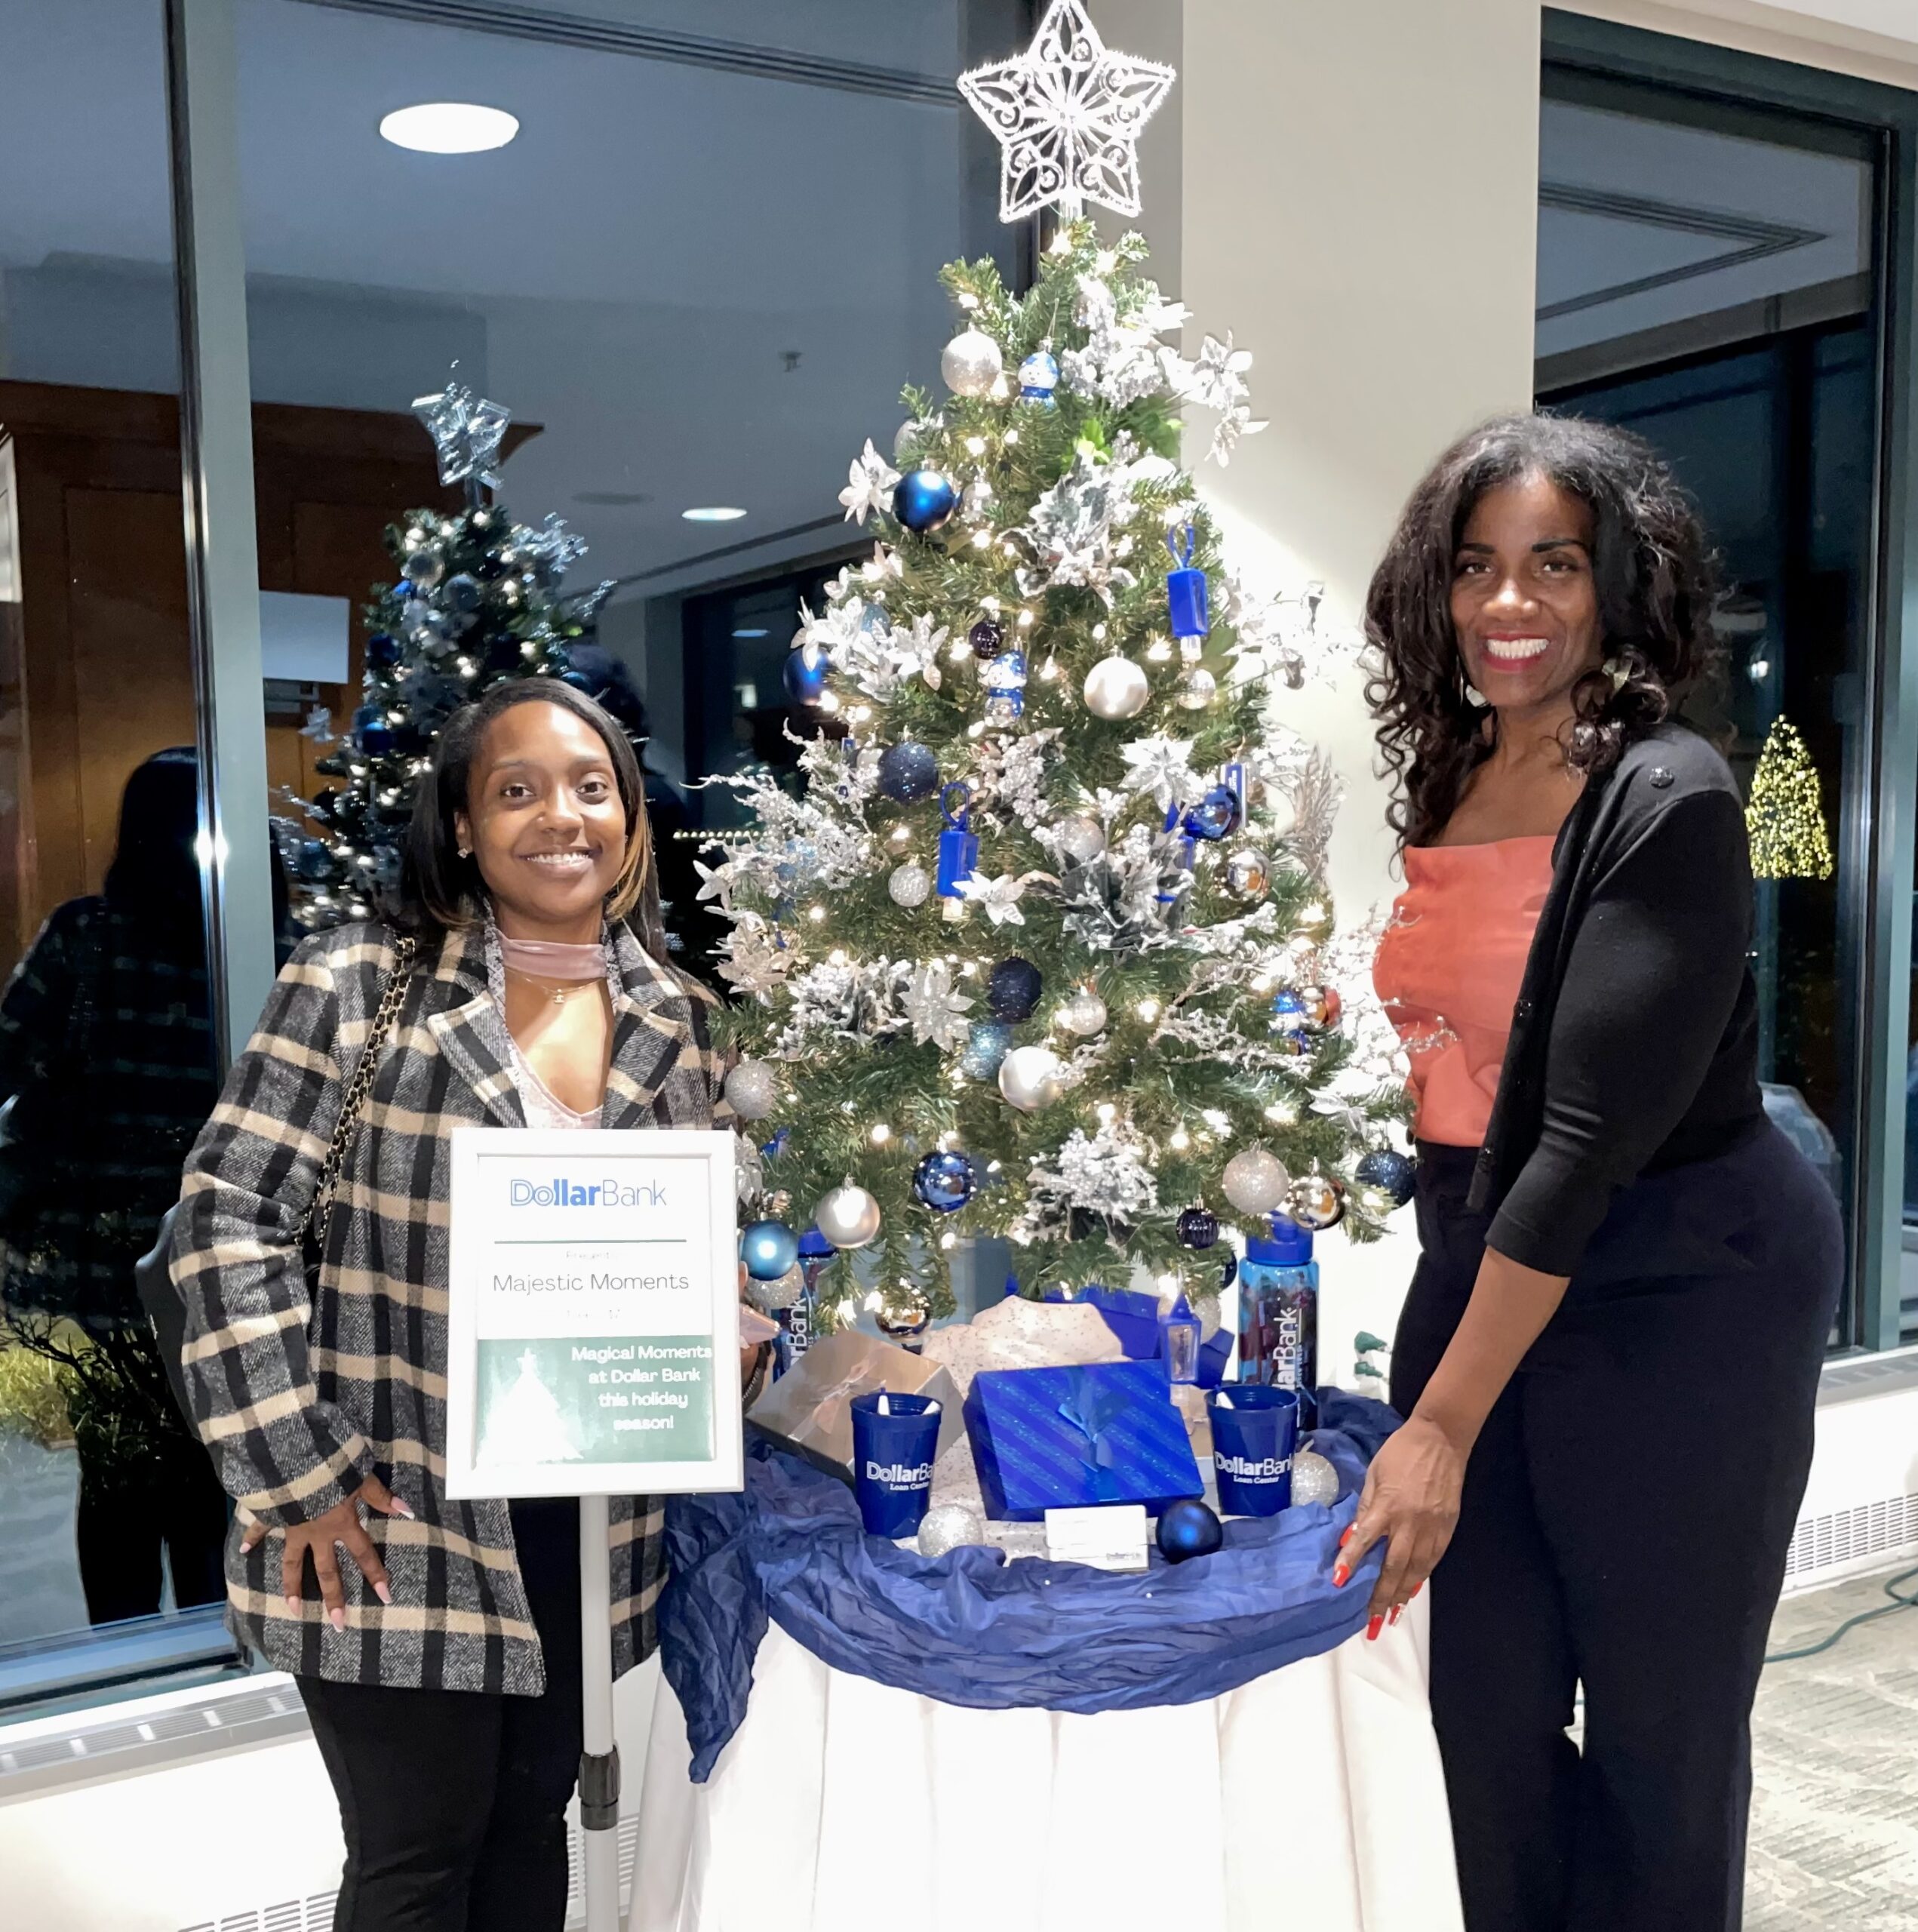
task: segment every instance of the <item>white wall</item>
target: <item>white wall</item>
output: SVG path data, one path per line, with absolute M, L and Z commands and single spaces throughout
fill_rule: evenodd
M 1570 11 L 1895 85 L 1918 89 L 1918 0 L 1806 0 L 1790 6 L 1765 4 L 1765 0 L 1557 0 Z

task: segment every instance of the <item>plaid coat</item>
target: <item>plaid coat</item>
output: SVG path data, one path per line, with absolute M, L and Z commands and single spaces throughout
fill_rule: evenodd
M 183 1361 L 198 1426 L 241 1512 L 275 1527 L 306 1521 L 335 1506 L 374 1473 L 413 1510 L 416 1521 L 367 1513 L 391 1580 L 393 1605 L 383 1607 L 349 1560 L 340 1563 L 347 1628 L 333 1631 L 312 1580 L 296 1616 L 280 1589 L 281 1539 L 271 1534 L 244 1556 L 237 1524 L 226 1546 L 229 1623 L 275 1667 L 336 1681 L 539 1694 L 545 1678 L 503 1500 L 450 1501 L 444 1494 L 450 1137 L 469 1124 L 524 1126 L 503 1020 L 488 989 L 484 932 L 473 928 L 423 949 L 340 1174 L 317 1296 L 309 1299 L 298 1235 L 353 1068 L 395 955 L 385 928 L 359 923 L 309 938 L 282 971 L 257 1030 L 186 1162 L 172 1275 L 189 1309 Z M 721 1060 L 707 1032 L 712 995 L 651 959 L 622 926 L 615 937 L 619 993 L 603 1122 L 608 1128 L 702 1128 L 730 1123 Z M 613 1499 L 611 1560 L 616 1672 L 648 1654 L 665 1566 L 658 1500 Z

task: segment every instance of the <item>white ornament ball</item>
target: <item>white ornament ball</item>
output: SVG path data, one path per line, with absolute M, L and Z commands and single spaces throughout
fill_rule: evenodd
M 1076 864 L 1085 865 L 1102 853 L 1107 844 L 1105 832 L 1098 820 L 1087 815 L 1074 814 L 1060 820 L 1056 829 L 1059 844 L 1065 857 Z
M 1291 1469 L 1291 1503 L 1295 1506 L 1317 1503 L 1330 1506 L 1339 1500 L 1339 1481 L 1335 1466 L 1326 1458 L 1310 1450 L 1299 1450 L 1295 1452 Z
M 804 1278 L 801 1269 L 796 1264 L 783 1275 L 771 1281 L 748 1279 L 746 1292 L 752 1303 L 763 1312 L 770 1315 L 797 1305 L 804 1297 Z
M 969 328 L 948 343 L 941 355 L 942 377 L 954 393 L 970 398 L 988 395 L 1004 368 L 1004 356 L 996 340 L 982 331 Z
M 1060 1008 L 1057 1016 L 1060 1024 L 1068 1032 L 1081 1037 L 1090 1037 L 1101 1032 L 1106 1026 L 1108 1015 L 1105 1003 L 1096 992 L 1088 988 L 1080 989 Z
M 820 1235 L 837 1250 L 856 1249 L 871 1242 L 880 1229 L 881 1217 L 880 1205 L 869 1192 L 849 1180 L 822 1198 L 815 1208 L 813 1220 Z
M 1115 721 L 1134 717 L 1145 708 L 1150 698 L 1150 684 L 1144 669 L 1134 661 L 1117 654 L 1099 661 L 1087 674 L 1083 689 L 1084 700 L 1089 709 L 1100 718 Z
M 1049 1048 L 1035 1044 L 1015 1048 L 1007 1054 L 999 1068 L 997 1077 L 1000 1091 L 1008 1103 L 1022 1112 L 1034 1112 L 1054 1102 L 1062 1092 L 1060 1080 L 1061 1062 Z
M 918 1553 L 928 1558 L 939 1557 L 954 1548 L 985 1543 L 986 1535 L 983 1518 L 965 1503 L 948 1503 L 931 1506 L 922 1518 L 918 1534 Z
M 1280 1208 L 1287 1196 L 1291 1180 L 1283 1164 L 1266 1149 L 1257 1148 L 1241 1151 L 1226 1163 L 1222 1177 L 1223 1190 L 1232 1205 L 1247 1215 L 1268 1214 Z
M 748 1059 L 739 1061 L 727 1075 L 724 1084 L 724 1096 L 734 1112 L 742 1120 L 755 1122 L 770 1115 L 778 1102 L 777 1078 L 772 1068 L 764 1062 Z
M 900 906 L 911 910 L 923 904 L 931 892 L 933 880 L 924 866 L 915 860 L 908 860 L 896 868 L 888 878 L 888 890 L 892 900 Z

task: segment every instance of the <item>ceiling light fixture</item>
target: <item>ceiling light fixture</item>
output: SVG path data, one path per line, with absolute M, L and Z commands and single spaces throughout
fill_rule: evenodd
M 770 634 L 767 626 L 735 628 L 731 634 L 735 639 L 752 639 L 762 638 Z
M 682 518 L 686 521 L 703 523 L 727 522 L 744 518 L 748 512 L 743 508 L 725 506 L 707 506 L 688 508 L 681 512 Z
M 464 154 L 502 148 L 515 139 L 521 124 L 513 115 L 499 109 L 472 103 L 442 102 L 418 104 L 390 112 L 380 120 L 379 132 L 386 140 L 408 150 L 439 154 Z

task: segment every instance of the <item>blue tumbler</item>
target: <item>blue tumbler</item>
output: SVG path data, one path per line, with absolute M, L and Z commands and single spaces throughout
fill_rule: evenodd
M 916 1534 L 927 1508 L 942 1415 L 939 1401 L 924 1396 L 881 1391 L 854 1397 L 850 1404 L 853 1440 L 855 1488 L 864 1527 L 868 1534 L 893 1540 Z
M 1239 1383 L 1213 1391 L 1208 1404 L 1215 1452 L 1215 1470 L 1222 1511 L 1228 1515 L 1265 1516 L 1277 1514 L 1291 1504 L 1291 1468 L 1297 1441 L 1299 1404 L 1296 1391 L 1262 1384 Z

